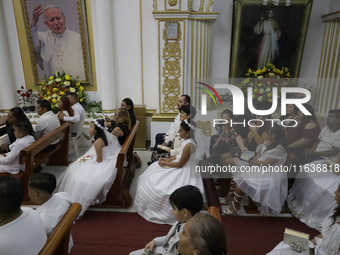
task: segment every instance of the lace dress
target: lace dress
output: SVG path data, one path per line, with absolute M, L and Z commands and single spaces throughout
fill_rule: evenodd
M 187 185 L 192 185 L 198 187 L 203 195 L 204 190 L 202 180 L 199 172 L 195 172 L 194 165 L 198 162 L 195 159 L 195 154 L 194 152 L 182 168 L 167 168 L 159 166 L 158 162 L 155 162 L 148 167 L 142 175 L 138 179 L 136 195 L 134 205 L 139 215 L 151 222 L 162 224 L 169 224 L 173 225 L 176 221 L 172 213 L 172 207 L 169 201 L 170 195 L 178 188 Z M 178 162 L 182 155 L 184 147 L 189 143 L 195 144 L 192 139 L 187 139 L 182 142 L 181 149 L 174 162 Z
M 290 189 L 287 201 L 288 206 L 294 216 L 312 228 L 321 231 L 322 227 L 322 223 L 331 208 L 332 208 L 336 205 L 336 201 L 334 199 L 334 191 L 337 190 L 340 180 L 340 176 L 334 174 L 329 172 L 321 173 L 310 173 L 300 172 L 297 176 L 291 189 Z M 310 169 L 313 169 L 313 164 L 316 166 L 321 164 L 323 160 L 317 160 L 308 164 Z
M 89 156 L 93 159 L 85 162 L 81 162 L 76 161 L 69 165 L 60 179 L 60 183 L 55 191 L 59 192 L 65 192 L 69 193 L 72 202 L 77 202 L 82 205 L 82 209 L 78 217 L 79 218 L 82 216 L 90 205 L 98 204 L 104 202 L 107 194 L 111 187 L 116 177 L 117 171 L 116 165 L 117 157 L 121 148 L 117 138 L 109 133 L 105 134 L 110 137 L 108 146 L 103 147 L 103 160 L 100 164 L 96 160 L 96 153 L 93 145 L 83 156 Z
M 232 176 L 237 185 L 246 195 L 250 196 L 257 206 L 259 211 L 263 214 L 271 215 L 272 214 L 279 214 L 281 210 L 287 195 L 288 186 L 286 173 L 281 171 L 275 172 L 270 172 L 262 173 L 263 168 L 254 165 L 253 172 L 245 173 L 238 172 Z M 271 167 L 278 167 L 285 164 L 288 155 L 281 145 L 279 145 L 273 149 L 265 151 L 270 141 L 266 141 L 265 143 L 258 146 L 256 150 L 261 152 L 261 157 L 258 158 L 258 161 L 264 161 L 268 158 L 277 159 L 279 160 Z M 236 163 L 237 170 L 241 170 L 248 162 L 241 160 Z

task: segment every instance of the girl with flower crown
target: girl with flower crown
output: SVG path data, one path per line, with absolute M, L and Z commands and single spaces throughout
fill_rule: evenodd
M 204 190 L 202 180 L 199 172 L 195 172 L 195 165 L 203 158 L 204 154 L 208 148 L 206 138 L 201 131 L 196 129 L 194 121 L 189 119 L 181 122 L 179 131 L 180 137 L 183 140 L 179 154 L 171 158 L 162 158 L 157 162 L 152 163 L 139 178 L 137 184 L 137 188 L 134 206 L 139 214 L 148 221 L 161 224 L 174 224 L 176 220 L 172 213 L 172 208 L 168 201 L 171 194 L 178 188 L 187 185 L 192 185 L 198 187 L 203 194 Z
M 129 132 L 130 121 L 129 116 L 127 111 L 119 108 L 114 118 L 118 124 L 114 129 L 112 134 L 109 133 L 104 126 L 104 120 L 94 120 L 90 125 L 89 132 L 95 139 L 93 146 L 79 159 L 71 164 L 69 166 L 61 177 L 58 182 L 59 184 L 56 191 L 69 193 L 72 202 L 77 202 L 82 205 L 82 209 L 78 217 L 79 218 L 82 216 L 90 205 L 98 204 L 104 202 L 106 198 L 106 195 L 110 189 L 116 177 L 117 172 L 116 165 L 117 156 L 121 150 L 121 146 L 124 142 Z

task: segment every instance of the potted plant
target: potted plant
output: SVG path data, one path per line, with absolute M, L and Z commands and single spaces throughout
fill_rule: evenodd
M 21 104 L 24 112 L 31 112 L 35 111 L 35 107 L 36 106 L 32 105 L 35 101 L 37 96 L 34 94 L 32 89 L 25 90 L 23 86 L 22 85 L 20 90 L 17 90 L 19 104 Z

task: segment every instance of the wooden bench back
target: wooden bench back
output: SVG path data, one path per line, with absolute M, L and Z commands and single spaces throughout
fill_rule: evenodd
M 208 213 L 216 218 L 220 221 L 221 221 L 221 219 L 220 215 L 219 210 L 218 208 L 214 206 L 210 206 L 208 209 Z
M 6 124 L 6 122 L 8 118 L 8 116 L 2 116 L 4 117 L 0 117 L 0 127 Z
M 39 255 L 51 255 L 55 254 L 60 255 L 67 255 L 68 253 L 69 241 L 72 224 L 80 212 L 82 207 L 80 203 L 73 203 L 62 219 L 60 221 L 52 232 L 43 248 L 39 253 Z

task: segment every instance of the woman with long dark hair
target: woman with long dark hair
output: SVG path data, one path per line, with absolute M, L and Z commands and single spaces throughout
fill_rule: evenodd
M 6 122 L 6 125 L 0 129 L 0 136 L 7 134 L 9 136 L 10 144 L 6 145 L 5 144 L 1 145 L 0 152 L 0 154 L 8 151 L 8 145 L 13 144 L 11 143 L 15 142 L 16 138 L 14 134 L 14 124 L 15 124 L 19 122 L 26 122 L 31 124 L 30 121 L 23 111 L 20 107 L 13 107 L 15 108 L 11 108 L 8 114 L 8 118 Z M 33 132 L 28 134 L 33 136 Z
M 121 105 L 120 109 L 126 109 L 129 114 L 131 128 L 135 125 L 136 121 L 136 118 L 134 112 L 134 105 L 133 101 L 129 98 L 124 98 L 121 103 Z M 112 120 L 108 118 L 107 117 L 105 125 L 108 127 L 110 132 L 112 131 L 113 127 L 115 127 L 117 124 L 115 120 Z
M 240 203 L 244 194 L 249 195 L 258 206 L 258 210 L 263 214 L 279 214 L 282 208 L 282 206 L 287 196 L 288 186 L 286 173 L 282 171 L 270 171 L 270 169 L 278 169 L 285 164 L 287 157 L 287 147 L 285 143 L 284 132 L 283 127 L 276 124 L 268 129 L 269 140 L 257 147 L 256 151 L 258 152 L 254 158 L 247 161 L 239 160 L 238 158 L 234 158 L 236 169 L 241 170 L 233 175 L 233 178 L 230 184 L 229 193 L 233 192 L 233 196 L 229 196 L 224 199 L 231 204 L 230 208 L 223 212 L 227 214 L 237 214 L 241 208 Z
M 95 140 L 93 146 L 80 158 L 71 164 L 66 170 L 58 182 L 59 183 L 57 190 L 60 192 L 65 192 L 69 193 L 70 197 L 73 202 L 79 202 L 82 206 L 82 210 L 79 215 L 78 218 L 82 216 L 90 205 L 98 204 L 106 200 L 106 195 L 110 189 L 116 177 L 117 172 L 116 165 L 117 156 L 121 148 L 121 146 L 116 136 L 109 133 L 105 128 L 103 119 L 98 119 L 91 122 L 89 130 L 90 135 L 94 136 Z

